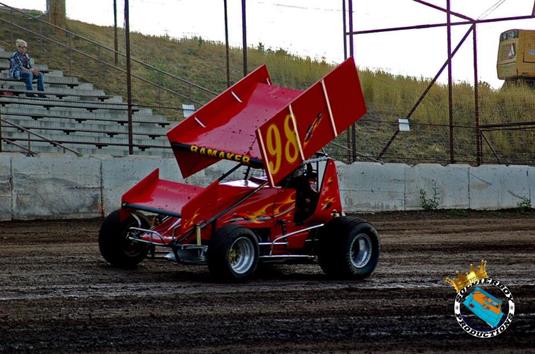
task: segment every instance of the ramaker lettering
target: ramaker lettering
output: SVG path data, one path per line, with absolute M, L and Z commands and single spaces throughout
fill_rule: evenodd
M 250 164 L 252 158 L 246 155 L 236 154 L 229 152 L 221 151 L 214 149 L 200 146 L 192 145 L 189 147 L 190 152 L 197 153 L 201 155 L 204 155 L 217 158 L 230 160 L 243 163 L 244 164 Z

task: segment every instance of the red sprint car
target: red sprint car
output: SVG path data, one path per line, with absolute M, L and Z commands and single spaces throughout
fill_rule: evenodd
M 233 168 L 206 187 L 160 179 L 158 168 L 122 195 L 122 207 L 104 220 L 99 233 L 99 244 L 102 257 L 114 266 L 133 267 L 146 258 L 162 257 L 180 263 L 206 265 L 215 278 L 226 281 L 238 281 L 251 279 L 259 263 L 318 263 L 327 275 L 336 278 L 361 279 L 369 276 L 377 266 L 380 245 L 378 235 L 374 227 L 362 219 L 346 216 L 343 211 L 335 162 L 322 152 L 323 148 L 363 115 L 366 109 L 354 60 L 350 58 L 304 92 L 273 85 L 265 66 L 260 67 L 219 95 L 167 133 L 183 177 L 188 177 L 224 159 L 235 163 Z

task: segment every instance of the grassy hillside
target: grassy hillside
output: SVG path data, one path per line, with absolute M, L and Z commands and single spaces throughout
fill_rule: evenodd
M 30 44 L 30 51 L 37 62 L 46 63 L 53 69 L 63 69 L 67 74 L 77 76 L 110 93 L 126 96 L 125 73 L 104 65 L 98 61 L 114 62 L 111 53 L 82 40 L 59 35 L 42 25 L 19 16 L 10 16 L 14 21 L 23 27 L 52 37 L 61 42 L 88 53 L 97 60 L 81 55 L 20 29 L 3 25 L 0 32 L 4 47 L 18 37 L 26 38 Z M 395 131 L 397 118 L 405 117 L 429 83 L 428 79 L 395 76 L 385 72 L 372 72 L 361 69 L 361 80 L 369 112 L 357 125 L 357 147 L 359 154 L 376 156 Z M 158 37 L 132 33 L 132 55 L 160 69 L 218 92 L 226 88 L 225 59 L 225 49 L 223 44 L 196 38 L 175 39 L 164 36 Z M 413 163 L 425 161 L 445 162 L 449 160 L 449 141 L 447 87 L 435 85 L 412 117 L 411 133 L 400 133 L 385 156 L 385 161 L 404 161 Z M 249 71 L 262 64 L 267 64 L 275 84 L 297 88 L 305 88 L 328 72 L 333 66 L 327 63 L 290 55 L 283 50 L 266 49 L 260 46 L 248 49 Z M 480 104 L 481 123 L 514 122 L 535 119 L 535 91 L 525 87 L 518 87 L 505 90 L 494 90 L 483 83 L 480 87 Z M 178 97 L 134 79 L 134 99 L 137 104 L 177 107 L 182 103 L 196 102 L 196 107 L 210 99 L 212 95 L 146 68 L 138 64 L 133 64 L 133 73 L 143 78 L 158 82 L 185 97 Z M 469 84 L 459 84 L 454 87 L 455 160 L 471 163 L 475 161 L 475 145 L 473 89 Z M 486 136 L 503 161 L 532 161 L 535 155 L 535 136 L 530 130 L 529 131 L 487 132 Z M 68 29 L 113 48 L 113 29 L 68 20 Z M 234 83 L 242 77 L 242 49 L 231 48 L 231 79 Z M 181 113 L 177 110 L 158 110 L 170 119 L 181 119 Z M 487 163 L 495 161 L 489 148 L 485 144 L 484 151 Z M 343 156 L 343 150 L 333 145 L 329 149 L 338 156 Z M 346 136 L 340 136 L 338 143 L 345 144 Z M 124 69 L 124 59 L 120 59 L 119 66 Z M 123 42 L 120 50 L 125 51 Z

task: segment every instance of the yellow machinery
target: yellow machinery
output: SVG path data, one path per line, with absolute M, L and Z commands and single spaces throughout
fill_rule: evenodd
M 504 32 L 500 35 L 500 39 L 497 64 L 498 78 L 506 81 L 506 83 L 521 82 L 535 83 L 535 30 L 525 30 L 513 29 Z

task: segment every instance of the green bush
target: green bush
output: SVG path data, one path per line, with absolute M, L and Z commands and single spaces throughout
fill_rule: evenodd
M 428 197 L 427 193 L 424 189 L 420 189 L 420 201 L 421 207 L 425 210 L 429 211 L 430 210 L 435 210 L 439 207 L 440 199 L 437 187 L 435 181 L 433 181 L 432 191 L 432 195 Z

